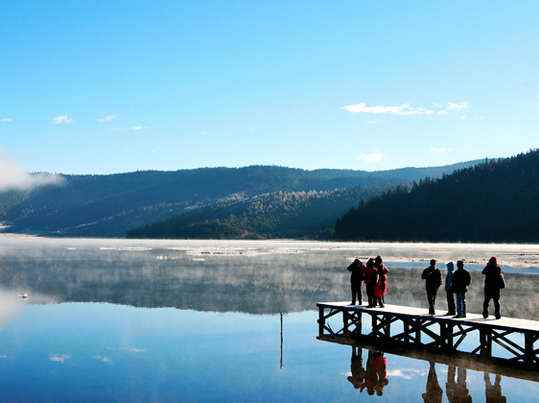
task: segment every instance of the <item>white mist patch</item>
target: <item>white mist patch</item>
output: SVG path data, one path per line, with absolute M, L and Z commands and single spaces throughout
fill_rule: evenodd
M 30 190 L 36 187 L 54 185 L 62 185 L 64 182 L 64 178 L 60 175 L 45 173 L 35 173 L 31 174 L 26 172 L 12 159 L 4 152 L 0 150 L 0 191 L 5 190 Z
M 22 299 L 18 297 L 17 293 L 11 292 L 7 292 L 0 289 L 0 328 L 11 319 L 17 315 L 22 308 L 23 304 Z

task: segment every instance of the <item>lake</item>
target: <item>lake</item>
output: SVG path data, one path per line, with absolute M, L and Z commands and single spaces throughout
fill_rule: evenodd
M 359 400 L 398 402 L 484 402 L 529 402 L 536 402 L 539 383 L 442 364 L 316 340 L 316 301 L 348 299 L 348 275 L 345 268 L 352 258 L 382 254 L 390 268 L 388 303 L 425 306 L 422 284 L 417 278 L 432 256 L 442 262 L 464 258 L 472 273 L 473 281 L 468 310 L 479 312 L 482 284 L 479 270 L 491 255 L 497 255 L 504 266 L 508 288 L 504 293 L 502 314 L 537 320 L 539 273 L 539 245 L 390 244 L 283 241 L 146 241 L 111 239 L 57 239 L 1 235 L 0 244 L 0 401 L 13 402 L 149 402 L 345 402 Z

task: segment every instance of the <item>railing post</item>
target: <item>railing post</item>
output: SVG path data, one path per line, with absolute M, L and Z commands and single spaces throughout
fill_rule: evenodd
M 348 311 L 345 307 L 343 310 L 343 333 L 346 335 L 350 334 L 349 333 L 349 316 Z
M 319 317 L 318 321 L 319 327 L 319 337 L 322 337 L 324 334 L 325 321 L 324 316 L 324 308 L 323 306 L 319 306 Z
M 415 345 L 420 346 L 421 344 L 421 327 L 422 325 L 421 320 L 420 318 L 416 318 L 413 322 L 415 326 Z
M 482 356 L 490 358 L 492 355 L 492 335 L 490 329 L 482 326 L 479 328 L 480 336 L 481 350 L 481 354 Z
M 524 351 L 525 349 L 524 361 L 526 365 L 531 367 L 534 363 L 536 356 L 535 358 L 534 345 L 535 339 L 533 334 L 529 332 L 526 332 L 524 336 L 525 338 L 525 346 Z

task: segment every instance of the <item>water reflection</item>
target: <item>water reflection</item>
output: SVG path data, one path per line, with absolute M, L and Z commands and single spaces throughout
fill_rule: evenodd
M 372 396 L 382 396 L 385 388 L 390 388 L 388 377 L 399 376 L 408 379 L 412 379 L 419 375 L 419 380 L 426 374 L 425 390 L 420 396 L 425 403 L 442 403 L 444 392 L 439 380 L 438 371 L 447 373 L 447 379 L 445 385 L 445 391 L 448 403 L 472 403 L 471 391 L 468 387 L 468 368 L 451 364 L 445 366 L 438 363 L 438 369 L 435 361 L 421 361 L 428 365 L 428 372 L 415 371 L 402 369 L 395 369 L 389 371 L 389 360 L 386 353 L 369 348 L 364 348 L 360 345 L 353 345 L 351 349 L 350 374 L 346 377 L 354 389 Z M 484 372 L 483 377 L 486 403 L 507 403 L 507 398 L 503 395 L 501 381 L 502 383 L 502 374 L 494 374 L 494 383 L 490 382 L 492 375 L 488 372 Z M 364 354 L 368 357 L 365 369 L 363 358 Z
M 143 307 L 171 307 L 203 311 L 265 313 L 294 312 L 313 309 L 316 301 L 349 299 L 349 276 L 345 269 L 352 252 L 319 250 L 304 248 L 300 254 L 273 253 L 273 243 L 269 243 L 265 255 L 262 244 L 258 244 L 257 254 L 227 254 L 224 248 L 217 254 L 192 256 L 193 250 L 158 249 L 159 243 L 150 242 L 127 248 L 118 247 L 119 240 L 59 240 L 7 242 L 0 237 L 0 286 L 21 293 L 29 293 L 31 302 L 36 303 L 36 294 L 42 294 L 57 302 L 106 302 Z M 534 319 L 539 305 L 539 276 L 511 273 L 506 275 L 510 286 L 503 294 L 504 315 Z M 424 288 L 418 285 L 420 270 L 392 266 L 389 281 L 391 291 L 387 298 L 390 303 L 414 306 L 425 306 Z M 467 297 L 470 312 L 480 312 L 482 308 L 483 279 L 479 272 L 472 272 L 473 282 Z M 418 246 L 417 254 L 427 253 Z M 439 309 L 445 309 L 441 303 Z

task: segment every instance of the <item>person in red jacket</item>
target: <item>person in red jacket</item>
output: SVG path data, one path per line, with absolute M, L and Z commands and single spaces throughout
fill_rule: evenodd
M 384 307 L 384 297 L 387 293 L 388 287 L 387 288 L 388 274 L 388 268 L 385 266 L 381 257 L 377 256 L 375 259 L 375 267 L 377 275 L 377 278 L 374 289 L 375 307 L 377 303 L 380 307 Z

